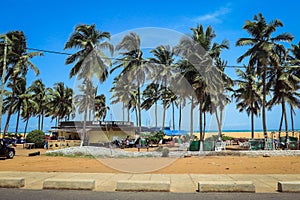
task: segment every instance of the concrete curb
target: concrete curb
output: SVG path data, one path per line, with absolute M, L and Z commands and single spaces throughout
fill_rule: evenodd
M 201 192 L 244 192 L 255 193 L 255 185 L 250 181 L 199 181 L 198 184 L 198 191 Z
M 300 192 L 300 181 L 279 181 L 278 184 L 278 191 L 281 192 Z
M 95 180 L 85 179 L 45 179 L 43 183 L 43 189 L 60 189 L 77 190 L 93 190 L 95 187 Z
M 0 188 L 20 188 L 25 186 L 25 179 L 23 178 L 19 178 L 5 177 L 1 177 L 0 180 Z
M 170 181 L 142 181 L 124 180 L 120 180 L 122 181 L 117 181 L 116 187 L 116 191 L 142 191 L 161 192 L 170 192 Z

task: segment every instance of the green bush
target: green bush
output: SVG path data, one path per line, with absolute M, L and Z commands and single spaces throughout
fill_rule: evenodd
M 35 143 L 35 147 L 38 148 L 43 148 L 45 144 L 46 137 L 44 133 L 42 131 L 38 130 L 35 130 L 31 131 L 31 132 L 27 134 L 26 139 L 26 143 Z

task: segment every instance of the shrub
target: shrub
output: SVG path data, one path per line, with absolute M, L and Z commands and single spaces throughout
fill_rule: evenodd
M 45 144 L 46 137 L 44 133 L 42 131 L 38 130 L 35 130 L 31 131 L 31 132 L 27 134 L 26 139 L 26 143 L 35 143 L 35 147 L 38 148 L 43 148 Z

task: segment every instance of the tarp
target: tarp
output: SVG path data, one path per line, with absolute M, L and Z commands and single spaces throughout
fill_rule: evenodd
M 164 131 L 165 135 L 170 136 L 176 136 L 185 135 L 189 132 L 181 130 L 180 131 L 178 130 L 167 130 L 165 129 Z

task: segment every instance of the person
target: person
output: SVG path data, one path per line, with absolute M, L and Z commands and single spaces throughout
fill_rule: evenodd
M 145 143 L 147 149 L 147 153 L 149 150 L 150 142 L 149 138 L 146 138 Z
M 135 143 L 136 147 L 138 148 L 138 152 L 140 152 L 141 144 L 141 137 L 138 137 Z

